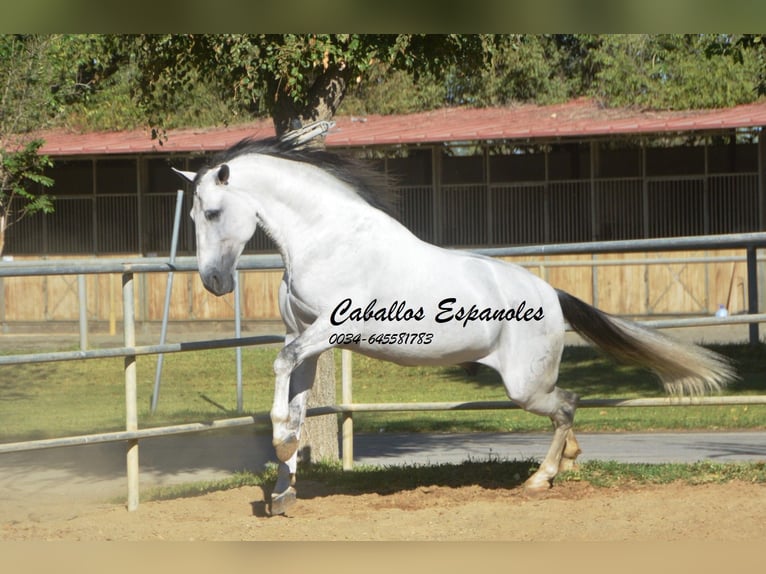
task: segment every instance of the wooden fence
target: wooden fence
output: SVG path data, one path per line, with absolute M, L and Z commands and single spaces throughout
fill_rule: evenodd
M 748 310 L 748 287 L 745 249 L 705 249 L 661 252 L 506 256 L 502 258 L 524 266 L 556 287 L 571 293 L 609 313 L 632 317 L 712 314 L 723 303 L 732 315 Z M 47 329 L 52 321 L 66 324 L 63 328 L 77 329 L 81 295 L 77 276 L 67 275 L 38 276 L 0 277 L 0 326 L 4 333 L 12 333 L 22 328 L 33 329 L 35 324 Z M 234 294 L 216 297 L 206 291 L 195 271 L 175 272 L 168 314 L 170 321 L 231 321 L 235 315 Z M 276 321 L 280 320 L 277 295 L 282 275 L 282 269 L 241 270 L 240 283 L 242 318 L 248 321 Z M 113 331 L 122 319 L 120 274 L 89 274 L 84 279 L 87 321 L 92 324 L 111 325 Z M 160 322 L 163 316 L 167 278 L 166 273 L 141 274 L 136 282 L 136 322 Z M 73 261 L 66 259 L 55 259 L 48 263 Z M 31 263 L 43 261 L 32 259 L 17 260 Z

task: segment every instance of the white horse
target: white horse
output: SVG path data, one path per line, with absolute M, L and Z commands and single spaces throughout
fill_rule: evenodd
M 197 173 L 179 172 L 195 185 L 191 216 L 195 222 L 199 271 L 205 287 L 218 296 L 232 291 L 239 256 L 259 224 L 276 243 L 284 260 L 285 271 L 279 294 L 280 308 L 287 332 L 286 343 L 273 364 L 276 376 L 272 411 L 273 441 L 280 467 L 271 502 L 271 514 L 282 514 L 296 500 L 295 481 L 297 449 L 305 414 L 307 394 L 313 384 L 318 355 L 335 346 L 405 365 L 483 364 L 499 372 L 509 399 L 528 411 L 550 417 L 554 428 L 553 441 L 539 468 L 524 484 L 528 490 L 548 489 L 559 470 L 570 468 L 580 451 L 572 430 L 577 396 L 556 386 L 566 324 L 612 355 L 653 369 L 668 392 L 694 394 L 718 390 L 735 376 L 725 359 L 700 347 L 680 343 L 633 323 L 615 318 L 552 286 L 520 266 L 470 253 L 440 248 L 420 240 L 386 211 L 381 177 L 358 163 L 324 151 L 290 150 L 275 140 L 260 143 L 247 140 L 236 145 Z

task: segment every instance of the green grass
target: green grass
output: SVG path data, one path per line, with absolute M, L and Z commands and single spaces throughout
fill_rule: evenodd
M 0 367 L 0 441 L 20 440 L 124 430 L 125 421 L 125 398 L 123 358 Z M 137 359 L 139 426 L 145 427 L 203 421 L 237 416 L 236 401 L 234 350 L 170 354 L 165 356 L 159 406 L 155 415 L 150 412 L 156 365 L 156 356 L 142 356 Z M 272 349 L 249 349 L 244 352 L 245 388 L 244 413 L 267 412 L 273 385 L 270 363 L 276 351 Z
M 122 359 L 101 359 L 97 360 L 0 367 L 0 442 L 73 435 L 124 429 L 124 384 Z M 158 413 L 149 413 L 157 357 L 145 355 L 137 359 L 140 428 L 219 419 L 236 415 L 236 400 L 234 350 L 222 350 L 165 355 Z M 506 400 L 498 375 L 486 368 L 470 378 L 459 368 L 406 368 L 353 355 L 354 401 L 362 403 Z M 766 405 L 743 406 L 699 407 L 582 408 L 577 412 L 576 428 L 581 431 L 630 431 L 682 429 L 766 429 Z M 484 411 L 393 413 L 360 413 L 354 416 L 355 432 L 549 431 L 549 420 L 517 410 Z M 664 396 L 652 375 L 640 369 L 617 366 L 586 346 L 566 349 L 559 384 L 578 393 L 583 399 Z M 243 349 L 244 405 L 245 414 L 266 414 L 270 407 L 273 389 L 272 363 L 277 351 L 273 346 Z M 766 394 L 765 370 L 766 346 L 717 346 L 716 350 L 733 359 L 741 378 L 725 394 Z M 340 385 L 340 354 L 336 352 L 338 381 Z
M 461 401 L 506 400 L 499 376 L 492 370 L 483 368 L 474 377 L 469 377 L 458 367 L 436 368 L 404 368 L 354 355 L 354 402 Z M 576 418 L 576 428 L 582 431 L 620 431 L 766 428 L 766 405 L 741 406 L 594 408 L 579 408 Z M 545 418 L 516 410 L 421 413 L 361 413 L 354 416 L 355 431 L 364 432 L 406 432 L 414 430 L 441 432 L 474 431 L 548 431 L 551 423 Z M 664 392 L 652 374 L 639 368 L 619 366 L 589 347 L 566 348 L 560 372 L 559 386 L 577 392 L 581 399 L 663 397 Z M 765 346 L 720 346 L 715 349 L 735 362 L 741 379 L 727 390 L 725 394 L 766 394 Z

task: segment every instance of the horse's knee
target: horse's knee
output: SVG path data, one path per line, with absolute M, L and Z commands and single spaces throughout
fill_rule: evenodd
M 287 346 L 280 351 L 274 362 L 273 367 L 276 376 L 274 398 L 272 408 L 270 413 L 272 421 L 275 425 L 285 423 L 289 420 L 289 406 L 290 380 L 294 365 L 294 353 L 289 350 Z
M 297 340 L 296 340 L 281 349 L 274 362 L 273 367 L 275 373 L 278 377 L 288 375 L 293 371 L 298 362 L 299 350 Z
M 277 377 L 288 377 L 291 372 L 293 367 L 294 361 L 292 361 L 290 356 L 284 356 L 281 352 L 275 360 L 273 364 L 273 368 L 274 372 Z

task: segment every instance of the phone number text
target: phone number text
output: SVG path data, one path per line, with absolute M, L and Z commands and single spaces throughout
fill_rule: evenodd
M 364 338 L 361 334 L 347 333 L 331 334 L 327 342 L 332 345 L 347 345 L 365 343 L 372 345 L 427 345 L 431 343 L 433 338 L 433 333 L 427 332 L 421 332 L 409 333 L 402 332 L 396 333 L 372 334 Z

